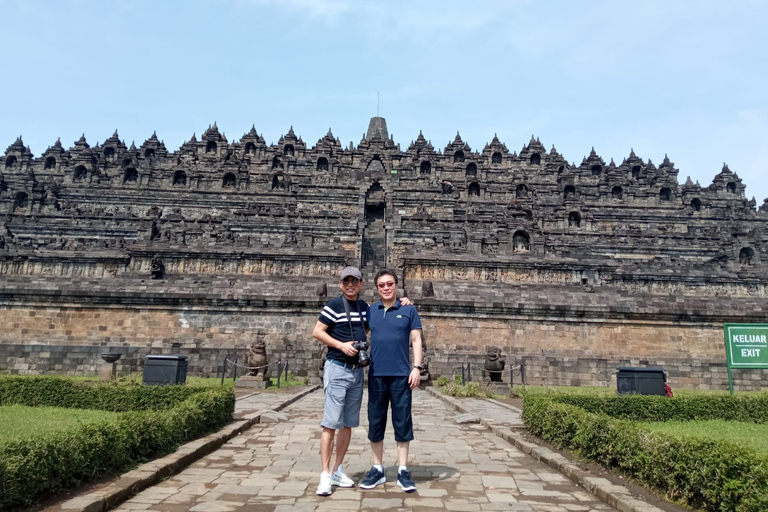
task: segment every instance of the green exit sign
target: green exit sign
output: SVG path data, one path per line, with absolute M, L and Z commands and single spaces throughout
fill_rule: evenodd
M 768 324 L 724 324 L 725 343 L 730 394 L 733 395 L 733 383 L 732 370 L 741 369 L 763 369 L 768 368 Z
M 724 324 L 725 340 L 728 368 L 768 368 L 768 324 Z

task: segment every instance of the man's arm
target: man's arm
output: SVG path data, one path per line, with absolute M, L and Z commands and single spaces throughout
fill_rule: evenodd
M 415 329 L 410 332 L 410 341 L 413 348 L 413 366 L 421 366 L 423 353 L 422 352 L 422 342 L 421 329 Z M 417 368 L 412 368 L 409 377 L 409 385 L 412 390 L 418 386 L 420 382 L 420 370 Z
M 329 347 L 335 348 L 341 351 L 347 356 L 354 357 L 358 353 L 357 349 L 352 347 L 352 341 L 344 342 L 337 340 L 329 335 L 327 332 L 328 326 L 320 321 L 317 321 L 313 333 L 313 337 Z

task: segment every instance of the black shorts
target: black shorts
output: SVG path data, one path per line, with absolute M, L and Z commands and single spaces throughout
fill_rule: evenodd
M 368 377 L 368 414 L 369 428 L 368 439 L 372 442 L 381 442 L 384 438 L 387 421 L 387 410 L 390 403 L 392 410 L 392 420 L 396 442 L 406 442 L 414 439 L 411 409 L 412 405 L 412 392 L 407 377 L 383 376 Z

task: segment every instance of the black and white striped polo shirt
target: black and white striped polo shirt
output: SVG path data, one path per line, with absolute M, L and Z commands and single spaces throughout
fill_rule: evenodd
M 356 301 L 348 301 L 349 305 L 351 322 L 353 331 L 351 334 L 343 301 L 347 300 L 342 294 L 327 303 L 321 312 L 318 320 L 322 323 L 328 326 L 327 333 L 332 337 L 340 341 L 344 341 L 361 340 L 365 339 L 365 330 L 367 326 L 367 314 L 368 304 L 364 301 L 359 299 Z M 335 359 L 354 364 L 355 361 L 348 357 L 339 350 L 329 346 L 327 357 L 331 359 Z

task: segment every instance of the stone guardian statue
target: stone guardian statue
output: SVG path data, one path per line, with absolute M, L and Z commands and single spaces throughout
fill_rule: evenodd
M 484 365 L 484 372 L 491 382 L 502 382 L 502 375 L 505 365 L 505 361 L 502 357 L 500 348 L 495 346 L 489 346 L 487 349 Z
M 267 364 L 266 346 L 263 340 L 258 340 L 250 345 L 246 358 L 246 363 L 248 367 L 247 376 L 251 377 L 255 377 L 262 381 L 265 377 L 267 368 L 263 366 Z

